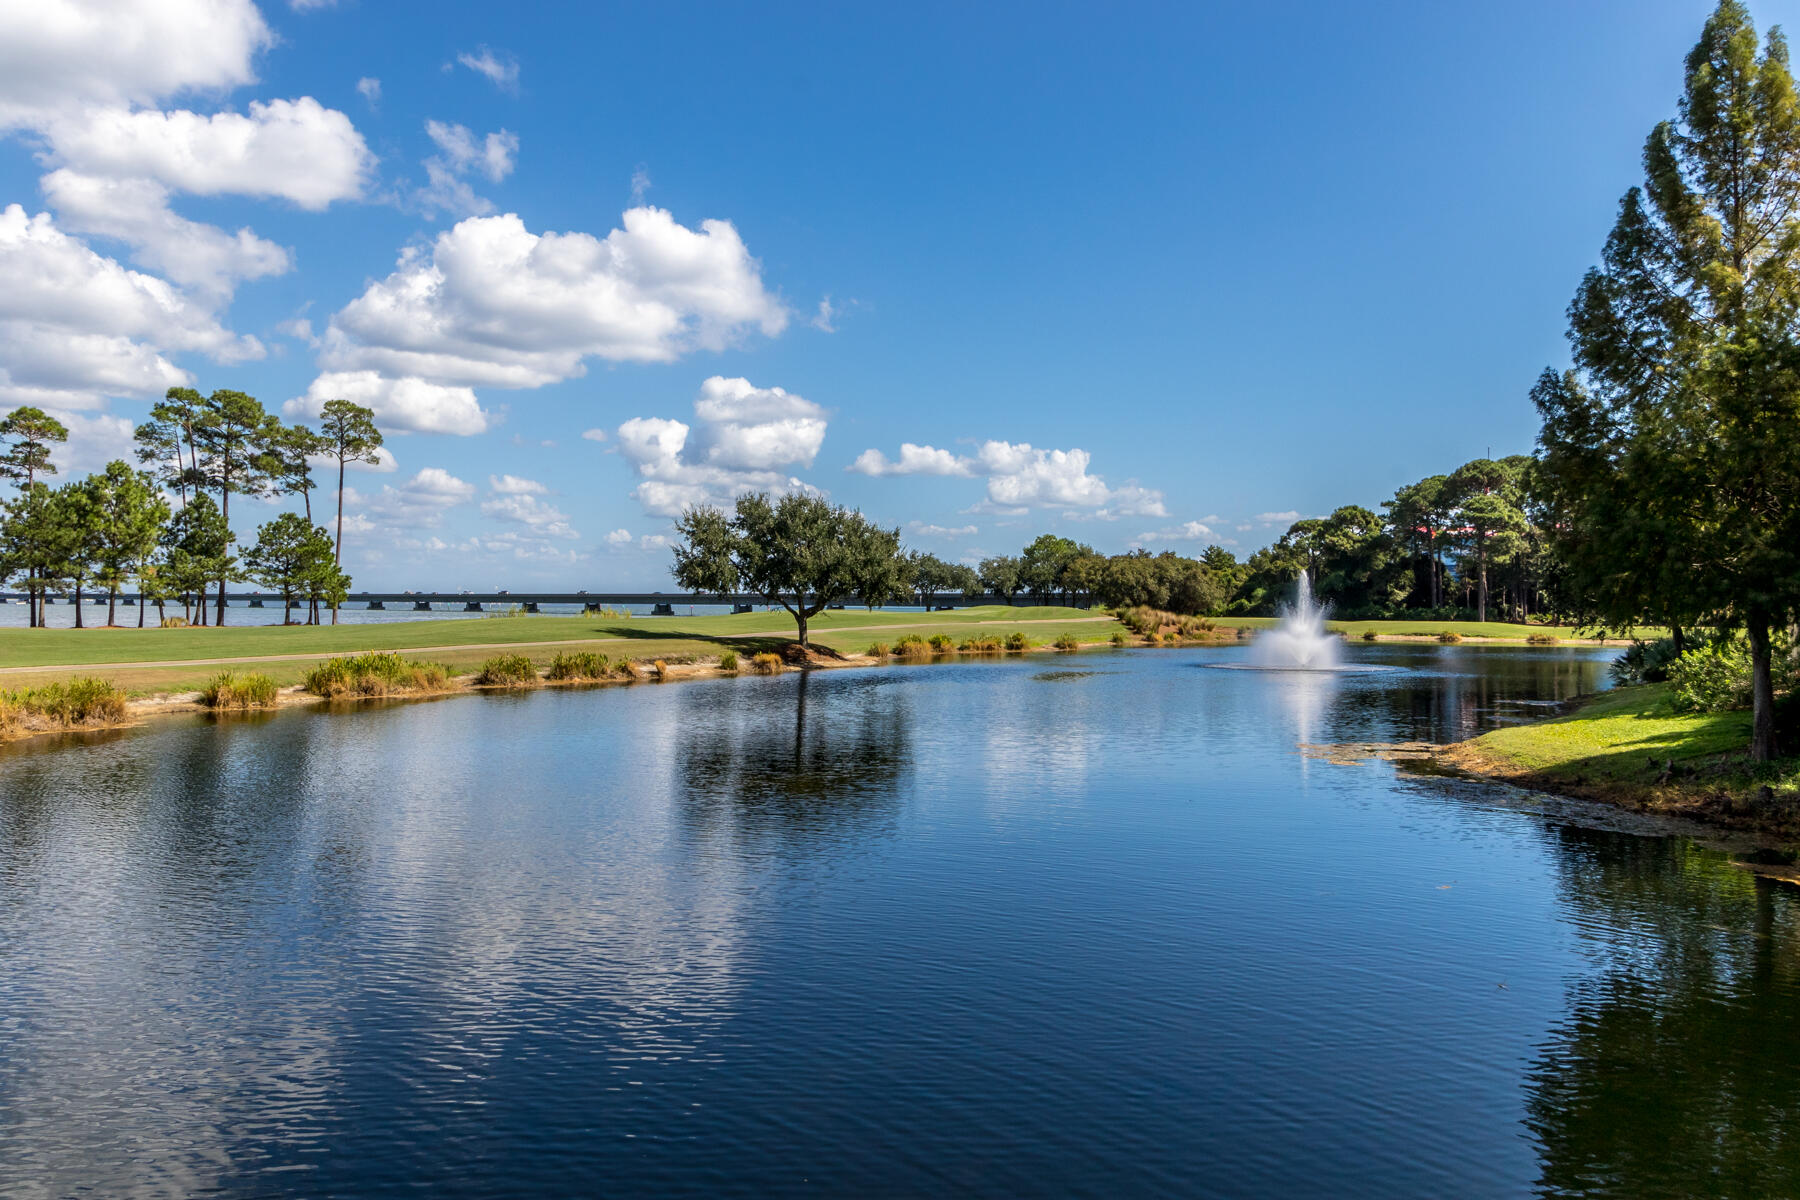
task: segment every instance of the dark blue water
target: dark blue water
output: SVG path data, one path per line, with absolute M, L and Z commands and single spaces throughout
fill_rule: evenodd
M 1689 842 L 1573 823 L 1508 789 L 1406 776 L 1384 762 L 1342 766 L 1297 753 L 1297 743 L 1452 739 L 1601 683 L 1598 652 L 1354 646 L 1353 657 L 1403 669 L 1334 679 L 1204 669 L 1241 651 L 1146 651 L 447 700 L 353 712 L 166 723 L 71 748 L 0 756 L 0 1195 L 942 1195 L 1225 1196 L 1776 1195 L 1800 1193 L 1800 1064 L 1794 896 Z

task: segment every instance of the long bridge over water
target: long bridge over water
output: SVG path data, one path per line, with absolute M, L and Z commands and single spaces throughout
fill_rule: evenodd
M 650 608 L 653 615 L 673 615 L 681 608 L 692 606 L 727 606 L 742 613 L 768 604 L 764 597 L 753 593 L 575 592 L 401 592 L 361 592 L 350 595 L 340 607 L 344 609 L 480 612 L 513 608 L 535 613 L 547 606 L 576 606 L 589 613 L 608 608 Z M 1005 597 L 997 595 L 966 596 L 961 593 L 933 594 L 927 607 L 941 609 L 1008 603 Z M 267 608 L 280 606 L 283 598 L 276 592 L 227 592 L 227 607 Z M 109 601 L 106 593 L 83 592 L 82 603 L 87 606 L 105 606 Z M 138 593 L 120 592 L 118 603 L 133 608 L 142 600 Z M 0 603 L 25 602 L 25 592 L 0 592 Z M 73 593 L 57 593 L 50 598 L 53 604 L 75 604 Z M 860 600 L 851 596 L 835 607 L 862 607 Z M 919 608 L 915 594 L 907 603 L 887 607 Z M 296 598 L 289 607 L 303 608 L 308 602 Z M 165 597 L 165 603 L 179 605 L 179 600 Z M 208 596 L 208 604 L 216 603 L 216 593 Z

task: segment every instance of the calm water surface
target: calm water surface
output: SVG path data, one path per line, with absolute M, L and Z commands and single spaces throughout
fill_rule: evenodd
M 1784 1195 L 1800 1194 L 1800 1034 L 1795 896 L 1690 843 L 1568 823 L 1521 793 L 1303 757 L 1296 743 L 1454 738 L 1602 683 L 1601 652 L 1360 645 L 1350 655 L 1399 669 L 1335 679 L 1206 669 L 1241 651 L 1150 651 L 445 700 L 353 713 L 165 723 L 72 748 L 0 756 L 0 1195 L 1217 1195 L 1221 1196 Z

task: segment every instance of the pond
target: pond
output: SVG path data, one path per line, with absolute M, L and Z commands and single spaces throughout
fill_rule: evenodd
M 1800 1194 L 1796 895 L 1681 837 L 1643 835 L 1512 789 L 1300 754 L 1299 744 L 1455 739 L 1604 684 L 1606 650 L 1356 645 L 1348 657 L 1392 670 L 1329 677 L 1209 669 L 1242 659 L 1238 648 L 1117 652 L 468 698 L 235 720 L 175 719 L 65 747 L 0 755 L 0 1196 L 133 1195 L 1054 1195 L 1387 1196 Z

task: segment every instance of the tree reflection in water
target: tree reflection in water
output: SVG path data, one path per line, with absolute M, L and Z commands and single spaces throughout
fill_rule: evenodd
M 741 688 L 685 688 L 676 726 L 683 818 L 698 836 L 797 846 L 858 836 L 892 825 L 903 783 L 912 771 L 910 703 L 904 689 L 871 672 L 843 672 L 815 680 L 809 671 L 758 683 L 764 691 L 750 700 Z M 809 692 L 830 688 L 830 706 L 808 708 Z
M 1541 1150 L 1540 1194 L 1554 1196 L 1800 1196 L 1800 996 L 1800 906 L 1791 887 L 1752 875 L 1681 839 L 1650 839 L 1556 825 L 1545 832 L 1554 843 L 1568 916 L 1605 964 L 1572 984 L 1567 1015 L 1528 1075 L 1527 1123 Z

